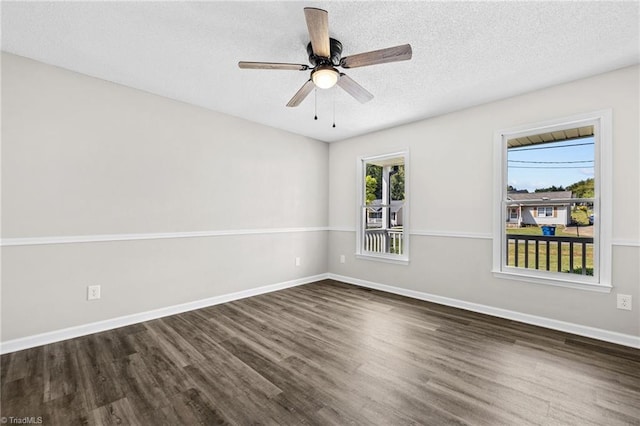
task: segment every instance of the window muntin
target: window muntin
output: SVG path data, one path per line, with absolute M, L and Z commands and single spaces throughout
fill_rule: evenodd
M 408 203 L 406 190 L 407 162 L 407 152 L 371 157 L 364 157 L 359 160 L 359 193 L 360 202 L 358 206 L 360 221 L 357 238 L 357 254 L 368 258 L 389 260 L 404 263 L 408 260 L 408 242 L 407 221 Z

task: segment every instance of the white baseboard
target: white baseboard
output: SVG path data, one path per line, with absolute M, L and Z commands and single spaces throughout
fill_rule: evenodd
M 326 273 L 260 287 L 214 297 L 129 315 L 91 323 L 7 341 L 0 343 L 0 354 L 8 353 L 83 336 L 164 317 L 206 307 L 267 293 L 318 281 L 329 278 Z
M 556 330 L 613 343 L 635 348 L 640 348 L 640 337 L 581 325 L 523 313 L 465 301 L 397 287 L 355 278 L 329 273 L 328 278 L 334 280 L 391 293 L 418 299 L 489 315 Z
M 579 335 L 635 348 L 640 348 L 640 337 L 595 328 L 551 319 L 464 301 L 401 288 L 331 273 L 325 273 L 219 296 L 115 318 L 7 341 L 0 343 L 0 354 L 8 353 L 109 330 L 206 307 L 267 293 L 314 282 L 326 279 L 330 279 L 369 288 L 467 310 Z

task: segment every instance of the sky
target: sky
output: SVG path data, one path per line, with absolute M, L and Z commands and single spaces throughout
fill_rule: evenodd
M 574 183 L 594 176 L 594 137 L 554 143 L 531 145 L 520 148 L 513 148 L 508 150 L 508 184 L 520 190 L 525 189 L 533 193 L 535 189 L 549 187 L 554 185 L 565 187 Z

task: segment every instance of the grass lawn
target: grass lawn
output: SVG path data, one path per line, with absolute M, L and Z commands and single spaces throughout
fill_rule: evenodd
M 507 234 L 524 235 L 543 235 L 541 228 L 536 226 L 529 226 L 531 227 L 513 228 L 507 228 L 506 230 Z M 576 236 L 573 234 L 565 233 L 563 227 L 556 227 L 555 236 Z
M 518 259 L 517 266 L 522 268 L 558 271 L 558 242 L 550 242 L 540 241 L 537 248 L 538 254 L 538 266 L 536 269 L 536 245 L 534 241 L 525 242 L 520 240 L 518 243 Z M 562 243 L 560 247 L 560 272 L 570 272 L 570 247 L 569 243 Z M 582 256 L 583 244 L 573 244 L 573 273 L 582 274 Z M 518 235 L 542 235 L 542 230 L 537 227 L 528 227 L 524 228 L 511 228 L 507 229 L 507 234 Z M 586 275 L 593 275 L 593 244 L 587 244 L 585 252 L 586 260 Z M 516 266 L 515 249 L 515 242 L 509 239 L 508 252 L 508 266 Z M 562 228 L 556 227 L 556 236 L 564 236 L 575 237 L 575 235 L 564 233 Z M 547 250 L 549 253 L 549 260 L 547 268 Z

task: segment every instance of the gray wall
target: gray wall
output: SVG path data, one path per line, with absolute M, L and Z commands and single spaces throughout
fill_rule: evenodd
M 639 130 L 638 119 L 639 68 L 635 66 L 469 109 L 355 138 L 330 145 L 330 204 L 329 271 L 338 275 L 459 300 L 636 336 L 640 335 L 640 220 Z M 497 130 L 599 110 L 608 108 L 613 110 L 613 279 L 614 290 L 608 294 L 500 279 L 492 275 L 492 243 L 493 187 L 494 153 L 494 134 Z M 411 260 L 408 266 L 355 259 L 356 195 L 356 159 L 360 156 L 394 152 L 404 148 L 409 148 L 410 221 L 412 233 L 410 243 Z M 616 293 L 633 295 L 634 311 L 616 310 Z M 344 253 L 348 261 L 342 265 L 338 258 Z
M 186 232 L 242 231 L 223 236 L 8 246 L 2 248 L 2 341 L 65 328 L 320 274 L 327 272 L 328 152 L 327 144 L 11 55 L 2 53 L 2 238 L 80 237 L 114 239 L 162 234 L 177 236 Z M 102 299 L 86 302 L 86 285 L 102 285 Z M 278 230 L 283 232 L 241 235 L 255 229 Z M 295 257 L 301 257 L 301 266 L 295 267 Z
M 88 241 L 63 244 L 19 245 L 2 247 L 2 342 L 10 340 L 330 272 L 336 274 L 631 335 L 640 336 L 640 222 L 638 66 L 329 145 L 302 137 L 4 53 L 2 57 L 2 238 L 6 241 L 23 238 Z M 493 138 L 494 130 L 613 107 L 614 149 L 613 293 L 604 294 L 497 279 L 491 273 Z M 420 235 L 411 236 L 411 263 L 406 266 L 360 260 L 354 258 L 356 217 L 356 157 L 396 151 L 410 148 L 411 228 Z M 617 292 L 634 296 L 634 311 L 621 311 L 614 307 Z M 86 285 L 102 285 L 102 299 L 86 302 Z M 177 236 L 200 231 L 213 235 L 187 238 L 139 239 L 148 236 Z M 279 233 L 250 233 L 256 230 L 275 230 Z M 348 256 L 345 264 L 338 263 L 340 254 Z M 301 266 L 295 267 L 294 257 L 301 257 Z

